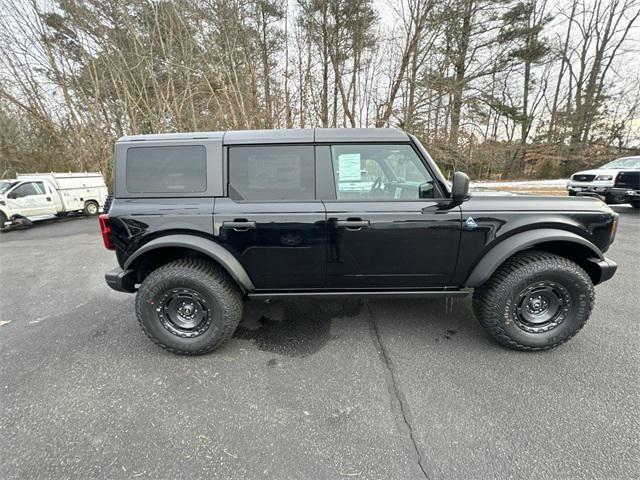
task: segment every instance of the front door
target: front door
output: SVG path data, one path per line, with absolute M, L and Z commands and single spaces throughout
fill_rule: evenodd
M 248 273 L 257 289 L 264 290 L 318 288 L 324 287 L 326 268 L 326 215 L 323 203 L 315 198 L 315 159 L 313 146 L 300 145 L 282 146 L 230 146 L 227 151 L 229 183 L 229 198 L 217 198 L 214 207 L 214 228 L 218 241 L 238 259 Z
M 337 198 L 326 200 L 328 237 L 327 287 L 334 289 L 339 288 L 375 289 L 432 288 L 448 286 L 455 269 L 461 228 L 461 213 L 458 207 L 448 210 L 441 210 L 441 194 L 427 167 L 410 144 L 331 145 L 331 155 Z

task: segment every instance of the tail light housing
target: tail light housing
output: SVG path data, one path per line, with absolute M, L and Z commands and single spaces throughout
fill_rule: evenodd
M 104 245 L 106 249 L 111 250 L 115 250 L 115 246 L 113 241 L 112 234 L 109 224 L 108 225 L 109 215 L 107 214 L 101 214 L 99 217 L 99 221 L 100 229 Z

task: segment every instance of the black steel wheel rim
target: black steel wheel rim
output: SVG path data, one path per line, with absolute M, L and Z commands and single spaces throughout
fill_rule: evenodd
M 566 287 L 554 281 L 539 281 L 525 287 L 517 296 L 513 313 L 514 323 L 521 329 L 529 333 L 545 333 L 555 328 L 565 320 L 571 309 L 572 305 L 571 296 Z
M 192 338 L 201 335 L 208 329 L 212 322 L 211 317 L 211 312 L 206 300 L 201 294 L 194 290 L 189 288 L 173 288 L 163 293 L 156 305 L 156 311 L 159 319 L 164 328 L 174 335 L 184 338 Z

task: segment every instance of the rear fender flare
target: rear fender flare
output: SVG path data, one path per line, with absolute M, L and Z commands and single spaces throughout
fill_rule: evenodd
M 205 238 L 193 235 L 179 234 L 175 234 L 155 239 L 145 244 L 137 250 L 125 261 L 124 268 L 125 270 L 131 267 L 134 262 L 143 255 L 158 248 L 175 247 L 180 247 L 196 251 L 210 257 L 222 266 L 236 282 L 243 291 L 248 292 L 255 290 L 254 284 L 244 268 L 236 258 L 226 249 L 222 246 L 212 241 Z
M 478 287 L 488 280 L 502 263 L 508 258 L 520 251 L 525 250 L 537 244 L 556 241 L 567 242 L 581 245 L 588 248 L 593 252 L 593 256 L 600 261 L 604 260 L 602 253 L 595 245 L 584 238 L 574 233 L 557 229 L 537 229 L 519 233 L 507 238 L 490 249 L 483 257 L 474 268 L 464 283 L 464 287 Z

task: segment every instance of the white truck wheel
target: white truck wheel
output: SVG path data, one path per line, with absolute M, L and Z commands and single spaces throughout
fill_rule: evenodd
M 84 205 L 84 211 L 85 215 L 93 216 L 98 214 L 99 208 L 97 202 L 93 201 L 86 201 Z

